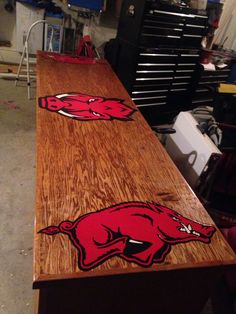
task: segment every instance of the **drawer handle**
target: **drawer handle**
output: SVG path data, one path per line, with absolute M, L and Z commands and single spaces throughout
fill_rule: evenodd
M 191 37 L 198 38 L 202 38 L 202 35 L 195 35 L 187 34 L 183 34 L 183 37 L 189 37 L 193 38 Z
M 181 54 L 181 56 L 186 57 L 199 57 L 199 54 Z
M 199 85 L 212 84 L 224 83 L 225 81 L 226 80 L 222 80 L 220 81 L 211 81 L 203 82 L 199 82 Z
M 144 25 L 144 28 L 156 29 L 165 30 L 171 30 L 178 31 L 182 32 L 183 30 L 184 29 L 176 28 L 160 27 L 154 26 Z
M 136 81 L 143 81 L 158 80 L 173 80 L 173 77 L 165 77 L 163 78 L 136 78 Z
M 165 54 L 150 53 L 141 53 L 138 55 L 143 56 L 167 56 L 174 57 L 178 57 L 178 55 L 176 54 L 167 54 L 163 53 Z
M 168 97 L 166 96 L 154 96 L 152 97 L 144 97 L 132 98 L 133 101 L 141 100 L 156 99 L 162 99 Z
M 174 64 L 166 64 L 162 63 L 164 64 L 154 63 L 138 63 L 138 66 L 175 66 L 175 62 Z M 194 63 L 193 65 L 195 65 Z
M 202 79 L 207 79 L 216 78 L 214 79 L 221 78 L 226 78 L 229 76 L 227 75 L 205 75 L 207 76 L 202 76 Z
M 142 91 L 133 91 L 132 94 L 136 94 L 151 93 L 157 93 L 168 92 L 168 90 L 146 90 Z
M 152 71 L 144 70 L 139 70 L 135 72 L 138 73 L 172 73 L 175 71 L 171 70 L 150 70 Z
M 172 22 L 174 23 L 163 21 L 158 21 L 160 20 L 156 21 L 157 20 L 144 19 L 144 23 L 151 23 L 160 24 L 174 26 L 184 26 L 184 24 L 182 23 L 176 23 Z M 151 15 L 146 15 L 149 16 Z M 151 16 L 153 16 L 152 14 Z
M 178 79 L 191 78 L 191 76 L 175 76 L 174 79 Z
M 212 77 L 219 78 L 228 78 L 228 75 L 217 75 L 215 76 Z
M 183 17 L 193 18 L 198 17 L 205 19 L 209 18 L 206 16 L 199 15 L 187 14 L 179 13 L 171 12 L 156 10 L 151 11 L 153 10 L 149 11 L 151 13 L 149 14 L 157 13 L 169 15 L 171 15 Z
M 205 26 L 196 25 L 190 24 L 186 24 L 187 28 L 188 27 L 198 28 L 205 29 Z
M 161 103 L 156 103 L 144 104 L 140 104 L 142 105 L 137 104 L 137 107 L 143 107 L 156 106 L 157 104 L 157 106 L 161 105 L 165 105 L 167 103 L 165 102 L 159 102 Z
M 194 70 L 177 70 L 176 73 L 181 73 L 185 72 L 185 73 L 189 72 L 190 74 L 190 72 L 194 72 Z
M 178 83 L 173 83 L 171 84 L 175 86 L 180 85 L 189 85 L 189 82 L 180 82 Z
M 166 35 L 160 35 L 152 34 L 142 33 L 143 36 L 152 37 L 167 38 L 172 38 L 179 39 L 182 37 L 178 36 Z
M 200 100 L 193 100 L 192 103 L 196 103 L 207 102 L 211 102 L 214 100 L 212 99 L 204 99 Z
M 180 88 L 181 89 L 176 88 L 177 89 L 171 89 L 171 91 L 186 91 L 188 89 L 184 88 L 182 89 Z
M 197 89 L 196 92 L 208 92 L 210 90 L 206 89 L 202 88 L 204 89 Z

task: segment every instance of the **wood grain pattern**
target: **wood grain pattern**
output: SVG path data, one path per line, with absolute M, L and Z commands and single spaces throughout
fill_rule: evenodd
M 138 111 L 133 114 L 133 121 L 124 122 L 116 120 L 110 121 L 77 121 L 37 107 L 37 168 L 36 191 L 36 210 L 34 252 L 34 287 L 39 288 L 44 282 L 69 278 L 77 278 L 136 272 L 144 272 L 228 265 L 233 265 L 236 261 L 235 255 L 219 231 L 215 232 L 210 245 L 194 242 L 172 246 L 172 250 L 163 263 L 154 265 L 150 268 L 143 268 L 133 263 L 129 263 L 118 257 L 113 257 L 93 270 L 88 272 L 80 271 L 77 265 L 78 253 L 66 235 L 49 236 L 36 233 L 41 229 L 51 225 L 57 225 L 64 220 L 74 220 L 83 214 L 126 201 L 155 201 L 174 209 L 188 218 L 213 226 L 213 222 L 191 189 L 183 178 L 142 116 Z M 79 64 L 63 64 L 43 58 L 43 54 L 39 52 L 37 68 L 37 97 L 72 92 L 76 92 L 107 97 L 124 99 L 125 103 L 131 107 L 136 107 L 106 61 L 100 61 L 93 65 Z

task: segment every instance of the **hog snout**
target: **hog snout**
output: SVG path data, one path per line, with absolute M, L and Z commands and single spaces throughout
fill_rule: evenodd
M 177 229 L 183 233 L 185 233 L 190 236 L 191 235 L 193 235 L 199 237 L 210 238 L 213 234 L 215 230 L 214 227 L 208 226 L 203 226 L 196 223 L 192 223 L 184 224 L 182 221 L 180 224 L 181 226 Z
M 204 226 L 203 232 L 202 232 L 205 236 L 210 237 L 212 236 L 215 231 L 215 228 L 214 228 L 210 226 Z
M 46 98 L 42 97 L 39 99 L 39 106 L 42 108 L 47 108 L 47 103 Z
M 41 97 L 39 100 L 39 104 L 41 108 L 45 108 L 52 111 L 56 111 L 60 110 L 65 107 L 65 103 L 56 97 L 50 96 L 52 97 Z

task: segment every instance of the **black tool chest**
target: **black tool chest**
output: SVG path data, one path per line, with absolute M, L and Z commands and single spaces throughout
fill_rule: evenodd
M 189 109 L 192 105 L 192 97 L 196 87 L 196 67 L 199 57 L 199 51 L 202 39 L 206 32 L 207 24 L 207 17 L 205 12 L 199 12 L 191 9 L 168 5 L 160 1 L 143 0 L 139 1 L 124 0 L 121 12 L 117 36 L 115 43 L 116 58 L 113 59 L 113 66 L 118 76 L 130 94 L 132 98 L 142 113 L 151 125 L 170 122 L 179 111 Z

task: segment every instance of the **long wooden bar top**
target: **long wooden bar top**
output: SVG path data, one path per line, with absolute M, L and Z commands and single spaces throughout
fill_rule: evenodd
M 37 160 L 35 233 L 34 246 L 34 270 L 33 287 L 40 290 L 46 284 L 55 284 L 64 280 L 135 273 L 141 274 L 175 270 L 218 267 L 236 264 L 235 255 L 208 214 L 165 151 L 109 65 L 104 59 L 91 64 L 73 64 L 57 62 L 45 57 L 43 53 L 38 53 L 37 66 L 37 118 Z M 115 101 L 119 108 L 118 113 L 109 113 Z M 112 102 L 107 102 L 103 112 L 99 111 L 100 104 L 108 99 Z M 107 218 L 110 211 L 115 218 L 111 221 Z M 143 234 L 144 239 L 137 238 L 136 234 Z M 165 241 L 162 246 L 158 246 L 161 240 Z M 164 233 L 156 235 L 161 228 Z M 148 241 L 146 234 L 151 234 Z M 157 252 L 150 252 L 155 247 Z M 185 241 L 184 235 L 189 238 Z

